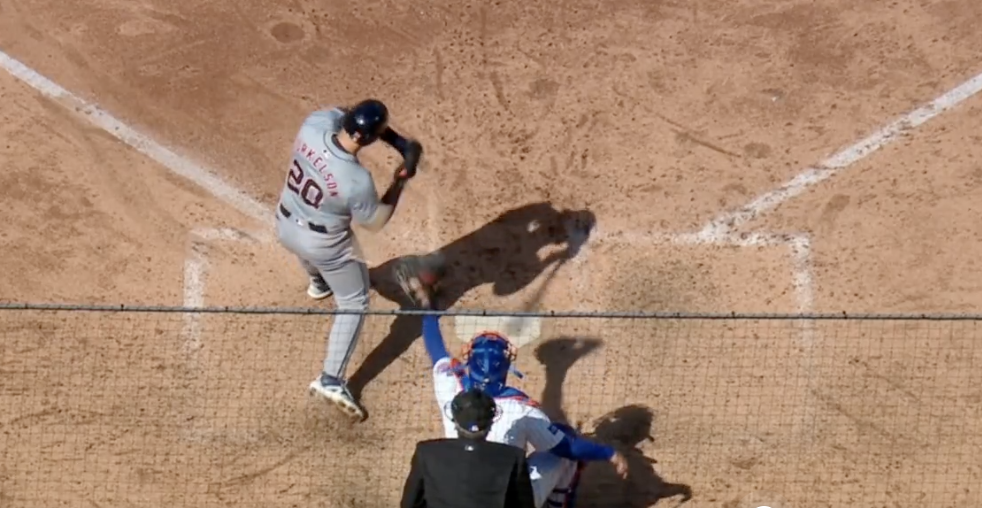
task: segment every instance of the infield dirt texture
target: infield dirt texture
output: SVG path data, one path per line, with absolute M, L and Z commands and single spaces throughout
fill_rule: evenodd
M 51 100 L 51 88 L 0 71 L 0 297 L 3 301 L 311 307 L 297 262 L 269 238 L 293 135 L 310 110 L 376 96 L 388 103 L 395 128 L 425 144 L 425 163 L 383 234 L 361 234 L 371 265 L 454 243 L 461 260 L 514 259 L 495 279 L 463 293 L 458 308 L 516 309 L 542 285 L 548 271 L 528 269 L 561 246 L 528 245 L 518 229 L 484 227 L 509 210 L 517 223 L 561 228 L 560 210 L 591 211 L 598 223 L 587 246 L 549 282 L 541 307 L 553 310 L 735 312 L 978 312 L 982 304 L 982 94 L 956 98 L 946 93 L 982 73 L 982 4 L 977 0 L 922 1 L 774 0 L 514 1 L 0 0 L 0 53 L 61 86 L 79 98 Z M 413 442 L 441 433 L 421 341 L 364 386 L 371 419 L 355 427 L 306 400 L 306 386 L 319 370 L 327 321 L 321 317 L 210 317 L 190 336 L 181 315 L 0 314 L 5 341 L 0 353 L 0 507 L 377 507 L 396 503 Z M 804 343 L 790 322 L 626 322 L 544 323 L 545 349 L 521 351 L 526 390 L 535 396 L 563 381 L 563 409 L 572 420 L 591 421 L 624 405 L 641 404 L 654 409 L 654 441 L 641 444 L 671 494 L 692 486 L 690 506 L 722 508 L 982 506 L 982 345 L 920 325 L 878 330 L 906 344 L 883 345 L 858 324 L 820 325 Z M 952 108 L 815 184 L 725 232 L 687 238 L 893 121 L 941 96 Z M 95 105 L 177 155 L 154 161 L 93 124 L 93 112 L 77 111 L 80 103 Z M 652 480 L 651 464 L 635 460 L 639 472 L 626 487 L 593 478 L 612 506 L 649 506 L 639 485 Z M 181 160 L 197 175 L 210 169 L 246 196 L 224 199 L 174 173 Z M 389 319 L 371 318 L 352 364 L 353 371 L 389 331 Z M 364 157 L 382 190 L 395 163 L 394 151 L 372 146 Z M 563 363 L 575 338 L 596 346 L 580 361 Z M 373 308 L 395 308 L 373 293 Z

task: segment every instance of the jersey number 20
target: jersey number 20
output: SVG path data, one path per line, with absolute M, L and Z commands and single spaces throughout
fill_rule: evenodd
M 296 194 L 309 206 L 317 209 L 321 204 L 324 197 L 324 192 L 317 183 L 317 182 L 310 178 L 305 178 L 305 174 L 295 158 L 292 163 L 288 177 L 287 187 Z M 328 188 L 336 188 L 337 184 L 333 180 L 333 175 L 328 175 Z M 332 190 L 332 196 L 337 195 Z

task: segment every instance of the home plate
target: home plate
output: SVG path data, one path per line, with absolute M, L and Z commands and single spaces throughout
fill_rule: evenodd
M 504 335 L 516 348 L 520 348 L 538 339 L 541 334 L 541 319 L 537 317 L 491 316 L 463 316 L 459 315 L 454 318 L 455 334 L 460 341 L 467 343 L 474 337 L 482 332 L 490 331 Z

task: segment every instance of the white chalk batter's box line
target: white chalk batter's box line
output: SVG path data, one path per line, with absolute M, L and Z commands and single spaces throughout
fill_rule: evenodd
M 585 267 L 591 254 L 591 245 L 610 244 L 629 245 L 632 249 L 644 252 L 655 246 L 671 245 L 690 246 L 709 245 L 743 247 L 766 247 L 787 248 L 791 261 L 791 272 L 790 277 L 796 300 L 796 310 L 801 313 L 811 312 L 813 308 L 814 292 L 811 262 L 811 240 L 806 233 L 784 234 L 773 234 L 756 232 L 744 234 L 728 234 L 707 238 L 694 233 L 654 233 L 620 232 L 608 233 L 598 230 L 592 234 L 575 262 L 576 284 L 581 291 L 594 288 L 592 272 Z
M 249 242 L 263 244 L 272 243 L 272 235 L 265 233 L 255 235 L 232 228 L 195 228 L 189 235 L 189 245 L 184 265 L 183 284 L 183 306 L 187 308 L 200 308 L 205 306 L 205 296 L 208 274 L 210 270 L 209 253 L 213 243 L 221 241 Z M 201 347 L 200 314 L 186 314 L 184 318 L 182 336 L 184 341 L 182 349 L 191 355 Z M 438 222 L 440 217 L 438 204 L 424 193 L 419 193 L 427 198 L 427 229 L 429 233 L 429 241 L 427 247 L 432 250 L 438 246 L 439 238 Z M 418 232 L 409 232 L 402 236 L 407 237 Z M 371 265 L 370 260 L 364 260 Z

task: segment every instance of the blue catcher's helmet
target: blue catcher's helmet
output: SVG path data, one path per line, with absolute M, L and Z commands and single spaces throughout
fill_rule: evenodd
M 502 395 L 507 389 L 507 377 L 509 372 L 513 372 L 521 378 L 521 374 L 512 368 L 512 363 L 516 358 L 517 354 L 513 345 L 503 336 L 494 332 L 482 332 L 473 338 L 465 348 L 463 356 L 465 371 L 463 378 L 464 389 L 477 388 L 494 397 Z

